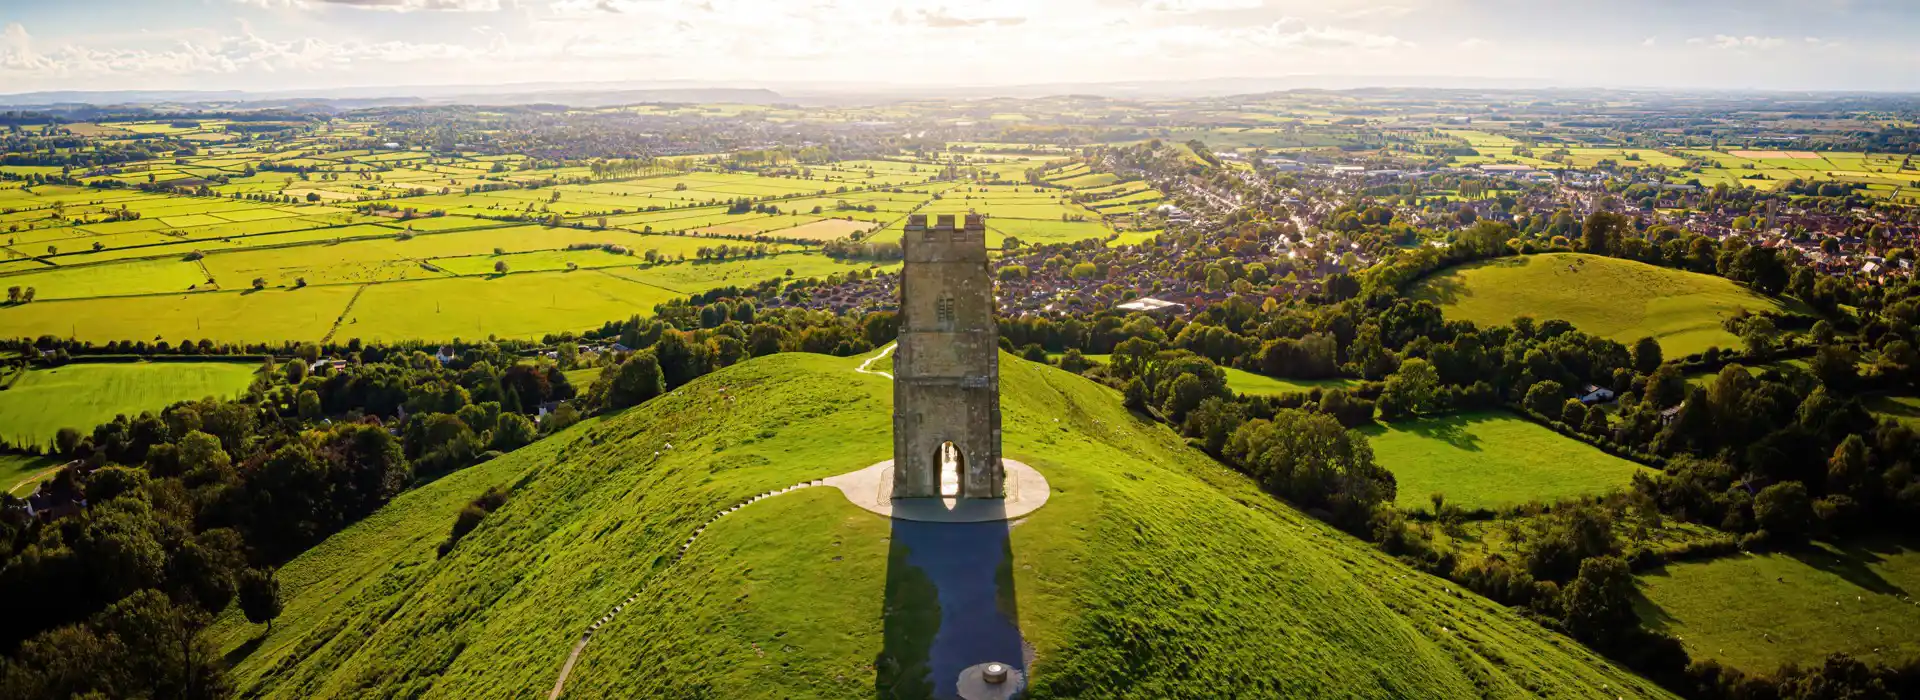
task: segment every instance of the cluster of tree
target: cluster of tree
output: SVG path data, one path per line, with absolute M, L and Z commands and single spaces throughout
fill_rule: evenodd
M 610 323 L 593 333 L 601 338 L 613 337 L 623 350 L 605 367 L 585 394 L 584 405 L 590 409 L 618 409 L 637 405 L 713 371 L 756 357 L 790 351 L 808 352 L 846 356 L 866 352 L 895 338 L 898 319 L 891 313 L 875 313 L 857 317 L 793 308 L 782 308 L 759 312 L 751 300 L 721 300 L 706 304 L 688 304 L 666 307 L 652 319 L 632 318 L 625 322 Z
M 1127 406 L 1163 419 L 1196 441 L 1196 445 L 1257 480 L 1266 490 L 1308 508 L 1324 512 L 1331 522 L 1360 531 L 1375 510 L 1393 499 L 1397 490 L 1392 474 L 1376 464 L 1366 438 L 1348 428 L 1359 423 L 1355 408 L 1372 420 L 1373 404 L 1340 391 L 1327 392 L 1305 405 L 1289 406 L 1259 397 L 1238 397 L 1228 389 L 1224 372 L 1210 360 L 1185 349 L 1166 349 L 1153 339 L 1129 338 L 1114 346 L 1109 364 L 1095 365 L 1077 348 L 1067 350 L 1059 365 L 1120 388 Z M 1026 355 L 1045 359 L 1045 349 L 1037 343 L 1027 346 Z M 1003 346 L 1011 346 L 1011 339 L 1003 335 Z
M 727 213 L 733 215 L 752 213 L 775 214 L 781 213 L 776 205 L 762 203 L 756 203 L 752 197 L 739 197 L 727 201 L 728 208 Z
M 184 402 L 133 417 L 123 415 L 86 433 L 65 428 L 53 447 L 72 462 L 39 490 L 31 512 L 21 500 L 0 495 L 0 593 L 40 602 L 0 624 L 0 647 L 12 651 L 0 667 L 0 694 L 8 697 L 123 696 L 221 697 L 227 692 L 220 663 L 197 635 L 214 615 L 236 601 L 250 620 L 269 623 L 279 606 L 271 569 L 381 506 L 420 477 L 455 469 L 534 441 L 540 433 L 527 414 L 575 393 L 556 363 L 525 363 L 496 345 L 481 343 L 445 362 L 418 349 L 361 347 L 344 368 L 311 371 L 307 360 L 263 364 L 260 381 L 241 399 Z M 561 429 L 579 415 L 563 407 L 541 422 L 549 430 Z M 484 496 L 477 507 L 498 506 Z
M 732 258 L 763 257 L 769 254 L 769 246 L 764 243 L 755 243 L 736 246 L 725 244 L 699 247 L 696 252 L 696 259 L 703 260 L 726 260 Z

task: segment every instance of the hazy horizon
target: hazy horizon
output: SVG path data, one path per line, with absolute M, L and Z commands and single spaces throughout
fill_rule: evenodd
M 0 12 L 0 92 L 169 90 L 274 92 L 542 83 L 686 81 L 761 86 L 812 84 L 981 87 L 1128 82 L 1317 79 L 1389 87 L 1417 77 L 1423 87 L 1507 82 L 1532 87 L 1822 91 L 1920 91 L 1920 54 L 1904 43 L 1920 32 L 1920 7 L 1891 0 L 1706 0 L 1684 4 L 1642 0 L 1596 3 L 1567 0 L 1398 0 L 1382 3 L 1347 0 L 984 0 L 979 2 L 803 0 L 100 0 L 12 7 Z

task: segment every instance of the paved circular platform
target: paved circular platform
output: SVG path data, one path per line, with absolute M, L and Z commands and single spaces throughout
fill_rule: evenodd
M 999 521 L 1022 517 L 1045 505 L 1050 495 L 1050 488 L 1045 478 L 1035 469 L 1019 461 L 1003 458 L 1005 499 L 957 499 L 935 498 L 892 499 L 893 461 L 887 460 L 858 471 L 825 479 L 824 484 L 839 489 L 854 505 L 883 516 L 913 521 L 958 523 Z
M 1007 676 L 1005 680 L 998 682 L 988 682 L 985 678 L 984 670 L 990 664 L 982 663 L 963 670 L 956 683 L 957 694 L 964 700 L 1008 700 L 1017 696 L 1025 687 L 1025 675 L 1021 670 L 1002 664 Z

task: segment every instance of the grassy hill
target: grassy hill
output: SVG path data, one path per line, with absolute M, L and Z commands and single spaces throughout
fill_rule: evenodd
M 1480 325 L 1503 325 L 1524 314 L 1538 320 L 1563 319 L 1582 331 L 1629 344 L 1641 337 L 1656 337 L 1667 357 L 1678 357 L 1716 346 L 1729 349 L 1741 347 L 1739 339 L 1721 328 L 1722 320 L 1743 308 L 1754 311 L 1786 311 L 1782 304 L 1751 291 L 1727 279 L 1618 259 L 1584 254 L 1552 253 L 1496 259 L 1450 269 L 1423 280 L 1414 295 L 1439 302 L 1449 317 L 1467 320 Z
M 1379 463 L 1394 473 L 1399 486 L 1398 504 L 1405 509 L 1430 508 L 1430 495 L 1440 491 L 1450 503 L 1467 508 L 1497 508 L 1535 501 L 1550 502 L 1570 497 L 1602 493 L 1625 488 L 1642 467 L 1630 461 L 1613 456 L 1505 411 L 1453 415 L 1377 426 L 1365 430 Z
M 585 625 L 637 589 L 644 594 L 593 638 L 567 685 L 568 697 L 806 698 L 916 697 L 914 684 L 876 682 L 877 668 L 925 661 L 932 593 L 890 540 L 890 522 L 855 508 L 830 488 L 806 489 L 757 503 L 714 524 L 677 565 L 667 556 L 711 514 L 756 493 L 856 469 L 890 456 L 890 384 L 881 376 L 853 373 L 860 359 L 783 353 L 717 372 L 637 409 L 584 424 L 512 454 L 424 485 L 290 563 L 281 572 L 287 610 L 268 635 L 230 610 L 213 629 L 243 696 L 482 698 L 543 696 Z M 1035 653 L 1036 697 L 1616 697 L 1665 696 L 1649 684 L 1509 611 L 1409 568 L 1277 502 L 1160 427 L 1125 412 L 1116 393 L 1073 375 L 1008 357 L 1002 367 L 1007 454 L 1045 472 L 1055 492 L 1048 506 L 1010 528 L 1001 607 L 1014 615 Z M 464 502 L 494 484 L 514 487 L 512 498 L 443 558 L 434 552 Z

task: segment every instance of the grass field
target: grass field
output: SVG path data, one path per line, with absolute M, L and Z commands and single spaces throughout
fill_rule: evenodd
M 644 266 L 641 258 L 588 250 L 450 258 L 447 269 L 489 273 L 452 276 L 411 263 L 375 262 L 320 275 L 349 275 L 379 280 L 376 284 L 316 284 L 307 287 L 42 301 L 0 308 L 0 335 L 71 337 L 99 342 L 114 340 L 316 341 L 328 336 L 369 340 L 537 337 L 546 333 L 590 328 L 609 320 L 651 314 L 655 304 L 729 285 L 747 286 L 767 279 L 819 277 L 869 268 L 867 263 L 843 263 L 816 252 Z M 298 249 L 268 251 L 292 264 L 322 266 L 321 258 L 300 262 Z M 491 275 L 494 260 L 508 260 L 512 274 Z M 696 240 L 676 237 L 617 234 L 641 240 Z M 567 261 L 602 269 L 564 270 Z M 236 273 L 241 279 L 259 272 L 251 269 Z M 398 244 L 412 246 L 434 236 Z
M 1669 359 L 1699 352 L 1711 346 L 1731 349 L 1740 347 L 1740 341 L 1721 327 L 1722 320 L 1742 308 L 1754 311 L 1790 311 L 1786 306 L 1723 278 L 1659 267 L 1631 261 L 1581 254 L 1554 253 L 1497 259 L 1446 270 L 1421 282 L 1415 295 L 1441 304 L 1449 317 L 1467 320 L 1479 325 L 1503 325 L 1524 314 L 1538 321 L 1564 319 L 1584 332 L 1629 344 L 1642 337 L 1656 337 Z
M 1278 378 L 1232 368 L 1222 367 L 1229 387 L 1237 393 L 1253 395 L 1275 395 L 1291 393 L 1303 393 L 1318 389 L 1326 390 L 1331 389 L 1350 388 L 1357 385 L 1358 381 L 1348 378 L 1314 379 L 1307 380 Z
M 1920 428 L 1920 397 L 1879 395 L 1866 398 L 1867 408 L 1878 416 L 1895 420 L 1912 427 Z
M 888 521 L 852 507 L 835 490 L 808 489 L 754 504 L 710 527 L 682 562 L 669 565 L 667 555 L 710 515 L 755 493 L 857 469 L 890 456 L 890 381 L 852 372 L 861 359 L 784 353 L 726 368 L 634 410 L 593 422 L 419 488 L 297 558 L 279 571 L 287 608 L 269 633 L 229 609 L 209 632 L 231 663 L 238 694 L 248 697 L 380 696 L 498 698 L 543 695 L 585 625 L 635 590 L 644 594 L 595 636 L 567 683 L 567 697 L 838 698 L 915 696 L 909 687 L 876 681 L 885 668 L 924 669 L 938 594 L 890 537 Z M 1048 505 L 1008 530 L 998 606 L 1016 619 L 1039 660 L 1034 676 L 1039 696 L 1137 697 L 1667 697 L 1648 683 L 1502 607 L 1426 576 L 1269 498 L 1248 481 L 1189 448 L 1170 430 L 1127 413 L 1115 392 L 1060 371 L 1008 358 L 1002 364 L 1007 453 L 1045 472 L 1054 492 Z M 495 484 L 512 486 L 513 496 L 443 558 L 433 551 L 466 500 Z
M 125 363 L 71 364 L 57 368 L 34 370 L 18 380 L 11 388 L 0 392 L 0 434 L 16 441 L 49 443 L 61 427 L 73 427 L 89 435 L 93 427 L 123 413 L 132 417 L 145 410 L 158 411 L 174 402 L 211 396 L 229 397 L 243 391 L 251 382 L 257 367 L 252 363 L 198 362 L 194 363 Z
M 0 336 L 37 336 L 43 334 L 101 342 L 113 340 L 166 340 L 171 343 L 187 340 L 274 342 L 288 340 L 317 340 L 325 336 L 356 294 L 357 286 L 339 285 L 289 290 L 270 289 L 258 292 L 225 292 L 47 301 L 0 308 Z
M 1444 493 L 1448 502 L 1467 508 L 1499 508 L 1533 501 L 1550 502 L 1564 498 L 1607 492 L 1625 487 L 1642 467 L 1566 437 L 1517 416 L 1502 412 L 1485 412 L 1424 419 L 1365 428 L 1378 463 L 1393 472 L 1398 482 L 1398 503 L 1404 508 L 1427 507 L 1432 493 Z
M 570 272 L 542 272 L 508 275 L 496 278 L 466 277 L 367 286 L 340 324 L 335 336 L 344 339 L 380 340 L 423 339 L 427 340 L 536 337 L 552 331 L 584 329 L 608 320 L 637 314 L 650 315 L 654 306 L 684 295 L 673 291 L 635 283 L 589 270 Z
M 523 336 L 570 330 L 649 311 L 658 299 L 633 299 L 583 275 L 505 295 L 528 281 L 479 287 L 504 262 L 512 273 L 559 272 L 570 268 L 623 268 L 617 276 L 670 291 L 696 291 L 766 279 L 756 261 L 659 271 L 638 269 L 650 252 L 670 261 L 691 260 L 717 245 L 764 247 L 774 253 L 817 250 L 821 244 L 858 235 L 896 241 L 905 214 L 980 211 L 1006 223 L 990 233 L 990 245 L 1013 235 L 1030 242 L 1105 238 L 1117 232 L 1100 214 L 1073 201 L 1080 190 L 977 182 L 1020 177 L 1025 170 L 1063 161 L 1065 154 L 1000 153 L 954 163 L 905 155 L 816 165 L 802 175 L 777 166 L 763 172 L 717 171 L 701 157 L 665 159 L 670 165 L 629 176 L 597 177 L 588 166 L 522 168 L 524 157 L 382 148 L 342 150 L 339 134 L 365 135 L 368 122 L 323 124 L 276 144 L 235 143 L 200 154 L 118 164 L 115 172 L 83 175 L 84 181 L 165 182 L 192 177 L 214 179 L 216 197 L 13 181 L 0 189 L 0 217 L 14 258 L 45 256 L 0 263 L 0 286 L 33 287 L 38 302 L 0 310 L 0 336 L 52 335 L 92 341 L 193 338 L 260 341 L 319 340 L 337 331 L 390 339 L 445 332 L 470 337 L 495 332 L 476 320 L 505 318 L 499 336 Z M 1081 165 L 1054 174 L 1108 195 L 1115 207 L 1148 206 L 1161 196 L 1143 181 L 1118 183 Z M 80 127 L 109 142 L 163 133 L 235 142 L 223 122 L 183 132 L 163 123 L 118 122 Z M 436 304 L 435 317 L 448 314 L 438 291 L 476 291 L 451 318 L 427 318 L 422 304 Z M 407 303 L 375 285 L 449 280 L 458 282 L 395 289 L 427 292 Z M 40 166 L 0 166 L 0 173 L 16 177 L 51 172 Z M 731 201 L 752 198 L 758 210 L 732 213 Z M 389 306 L 348 303 L 364 290 Z M 778 238 L 791 242 L 718 240 L 710 236 Z M 355 209 L 377 198 L 392 209 Z M 258 278 L 268 290 L 243 296 Z M 554 311 L 542 325 L 536 307 Z M 305 168 L 299 175 L 270 165 Z M 297 295 L 274 294 L 304 285 Z
M 54 458 L 12 454 L 0 454 L 0 489 L 17 497 L 25 497 L 32 493 L 39 483 L 53 476 L 52 469 L 61 465 L 62 461 Z
M 1703 562 L 1673 564 L 1639 576 L 1644 597 L 1638 607 L 1646 624 L 1679 635 L 1694 659 L 1710 658 L 1749 672 L 1769 673 L 1790 662 L 1809 665 L 1840 651 L 1864 660 L 1899 664 L 1920 654 L 1920 606 L 1911 599 L 1920 589 L 1920 551 L 1909 545 L 1881 542 L 1837 547 L 1817 545 L 1782 553 L 1735 555 Z

